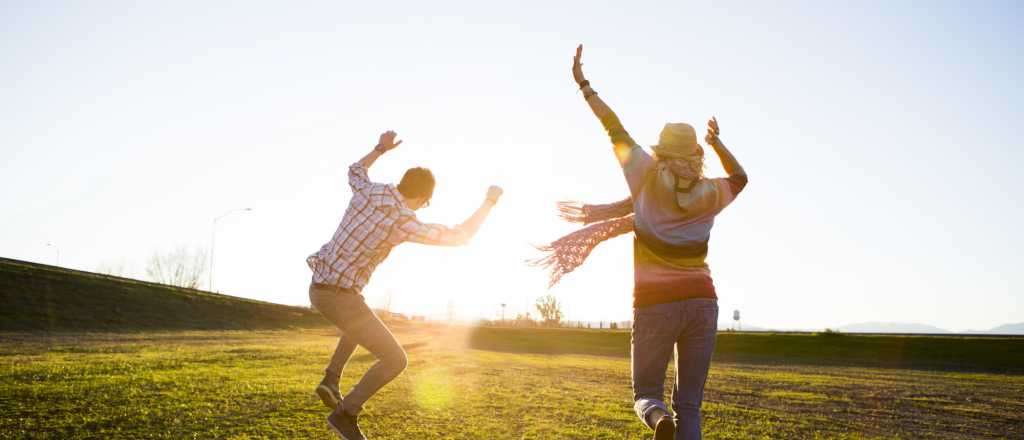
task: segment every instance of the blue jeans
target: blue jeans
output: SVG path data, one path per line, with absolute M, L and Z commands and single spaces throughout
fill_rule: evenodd
M 676 431 L 676 440 L 701 439 L 701 417 L 700 412 L 704 388 L 714 347 L 717 330 L 718 310 L 717 300 L 700 298 L 653 305 L 635 309 L 631 347 L 631 365 L 635 412 L 649 426 L 648 416 L 652 410 L 659 409 L 668 413 L 664 398 L 664 385 L 667 366 L 675 350 L 676 366 L 675 383 L 672 394 L 672 407 L 675 413 Z
M 378 359 L 343 399 L 343 408 L 341 404 L 336 411 L 344 410 L 350 414 L 358 414 L 366 401 L 384 386 L 394 379 L 407 367 L 408 361 L 405 351 L 385 325 L 366 304 L 362 296 L 351 291 L 322 288 L 311 285 L 309 291 L 311 303 L 325 318 L 341 330 L 342 334 L 325 372 L 327 376 L 334 380 L 339 380 L 346 364 L 358 345 L 362 346 Z

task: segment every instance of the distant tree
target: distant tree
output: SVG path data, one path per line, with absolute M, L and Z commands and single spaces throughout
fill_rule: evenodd
M 148 277 L 155 282 L 181 287 L 194 289 L 199 288 L 207 269 L 207 257 L 205 252 L 199 249 L 192 251 L 182 246 L 174 250 L 165 253 L 155 252 L 147 262 L 145 270 Z
M 817 336 L 833 337 L 844 336 L 842 335 L 844 334 L 837 330 L 829 328 L 825 328 L 823 332 L 819 332 L 813 333 Z
M 611 322 L 610 325 L 610 329 L 613 330 L 617 330 L 618 328 L 618 323 L 616 322 Z
M 531 315 L 527 312 L 518 314 L 512 324 L 518 327 L 531 327 L 536 326 L 536 322 Z
M 552 294 L 547 295 L 536 300 L 535 307 L 540 315 L 543 323 L 546 326 L 558 326 L 563 316 L 561 305 Z

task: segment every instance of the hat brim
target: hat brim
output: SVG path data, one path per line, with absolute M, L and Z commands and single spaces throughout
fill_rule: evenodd
M 688 154 L 680 153 L 677 148 L 669 146 L 668 147 L 657 144 L 649 146 L 652 151 L 662 158 L 677 158 L 682 159 L 690 157 L 697 154 L 703 154 L 703 149 L 699 144 Z

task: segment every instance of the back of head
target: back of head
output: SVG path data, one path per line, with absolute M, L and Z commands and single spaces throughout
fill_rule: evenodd
M 681 158 L 703 154 L 703 150 L 698 143 L 695 129 L 690 124 L 684 123 L 666 123 L 659 137 L 659 144 L 652 146 L 652 149 L 662 158 Z
M 672 172 L 675 176 L 687 180 L 703 179 L 703 169 L 704 153 L 703 149 L 697 141 L 696 130 L 688 123 L 666 123 L 659 137 L 659 144 L 651 147 L 659 161 L 664 163 Z
M 432 196 L 435 185 L 435 177 L 429 169 L 420 167 L 407 169 L 397 188 L 402 195 L 407 198 L 425 198 L 429 200 Z

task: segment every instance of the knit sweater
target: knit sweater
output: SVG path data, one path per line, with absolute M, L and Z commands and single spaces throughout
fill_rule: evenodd
M 634 205 L 634 308 L 694 298 L 717 298 L 711 274 L 705 260 L 714 219 L 743 189 L 747 182 L 746 174 L 738 174 L 724 178 L 703 178 L 694 183 L 687 192 L 675 189 L 675 180 L 668 169 L 656 161 L 630 137 L 615 116 L 601 120 L 619 154 L 625 178 L 630 190 Z

